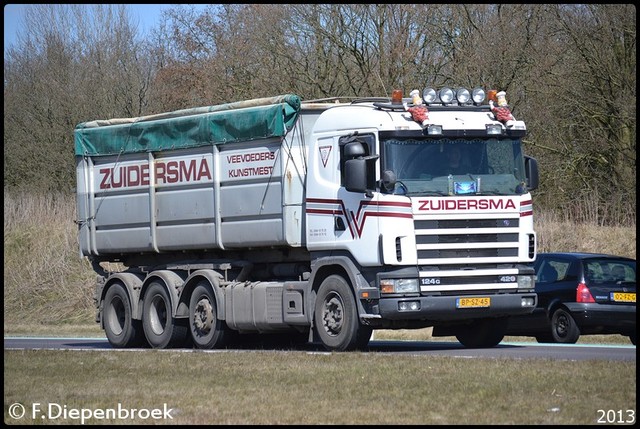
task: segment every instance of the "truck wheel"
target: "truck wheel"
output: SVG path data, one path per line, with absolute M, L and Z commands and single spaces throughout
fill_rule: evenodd
M 162 349 L 184 344 L 188 333 L 186 325 L 178 322 L 172 315 L 170 297 L 165 287 L 161 283 L 155 282 L 151 283 L 144 297 L 143 312 L 142 316 L 144 332 L 148 343 L 154 348 L 160 348 Z
M 579 328 L 569 313 L 564 308 L 559 308 L 553 312 L 551 320 L 551 332 L 554 342 L 558 343 L 575 344 L 579 338 L 580 334 Z
M 316 331 L 322 343 L 327 350 L 345 351 L 364 348 L 368 344 L 372 331 L 371 327 L 360 325 L 357 308 L 354 296 L 348 283 L 340 275 L 331 275 L 324 280 L 319 288 L 315 303 L 314 319 Z
M 505 335 L 507 326 L 507 318 L 495 318 L 493 319 L 484 319 L 477 321 L 472 324 L 464 326 L 457 331 L 456 337 L 461 344 L 468 348 L 490 348 L 499 344 L 503 339 Z
M 144 338 L 140 321 L 132 319 L 131 301 L 124 286 L 120 283 L 113 283 L 106 292 L 104 299 L 103 320 L 104 329 L 108 340 L 112 347 L 117 348 L 124 348 L 135 347 L 143 345 Z
M 231 335 L 230 329 L 227 327 L 226 322 L 217 318 L 216 303 L 213 291 L 208 283 L 204 282 L 195 287 L 191 297 L 189 308 L 189 327 L 192 339 L 196 348 L 203 349 L 208 349 L 219 348 L 226 345 Z

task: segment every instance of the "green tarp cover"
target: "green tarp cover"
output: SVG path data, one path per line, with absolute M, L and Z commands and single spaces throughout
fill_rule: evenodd
M 75 154 L 82 156 L 115 155 L 119 154 L 162 151 L 216 144 L 221 144 L 284 136 L 294 126 L 300 111 L 300 98 L 296 95 L 288 94 L 275 97 L 256 99 L 214 106 L 202 107 L 136 118 L 126 118 L 85 122 L 77 125 L 74 131 L 75 139 Z

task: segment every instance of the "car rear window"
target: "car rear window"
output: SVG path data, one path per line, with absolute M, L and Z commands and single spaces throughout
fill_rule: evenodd
M 631 261 L 619 260 L 590 260 L 585 262 L 585 276 L 587 281 L 600 282 L 636 282 L 636 270 L 635 263 Z

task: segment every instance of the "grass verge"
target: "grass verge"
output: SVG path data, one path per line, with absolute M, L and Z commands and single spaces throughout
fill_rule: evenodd
M 28 350 L 4 352 L 5 372 L 4 386 L 5 423 L 108 424 L 432 424 L 596 424 L 601 410 L 636 410 L 635 362 L 582 361 L 578 364 L 572 361 L 496 359 L 470 359 L 364 353 L 254 352 L 223 351 L 209 352 L 166 350 L 96 352 Z M 21 404 L 27 412 L 21 419 L 13 419 L 8 413 L 14 403 Z M 100 410 L 121 408 L 130 412 L 107 418 Z M 172 410 L 156 419 L 147 410 Z M 52 407 L 55 419 L 45 413 Z M 131 409 L 147 411 L 133 415 Z M 88 417 L 80 422 L 83 413 Z

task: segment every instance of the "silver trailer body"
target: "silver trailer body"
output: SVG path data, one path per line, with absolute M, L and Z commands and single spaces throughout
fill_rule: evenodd
M 319 111 L 302 113 L 302 119 L 284 136 L 267 137 L 230 143 L 218 142 L 189 147 L 140 152 L 123 151 L 110 155 L 78 155 L 76 164 L 78 181 L 78 214 L 81 224 L 79 233 L 80 251 L 83 256 L 178 251 L 283 246 L 299 247 L 304 244 L 302 208 L 306 167 L 304 132 L 311 129 Z M 208 116 L 211 123 L 217 120 L 216 116 L 230 115 L 228 111 L 192 115 Z M 170 140 L 172 130 L 167 128 L 165 138 Z M 147 125 L 165 119 L 146 120 Z M 123 127 L 119 123 L 99 126 Z

